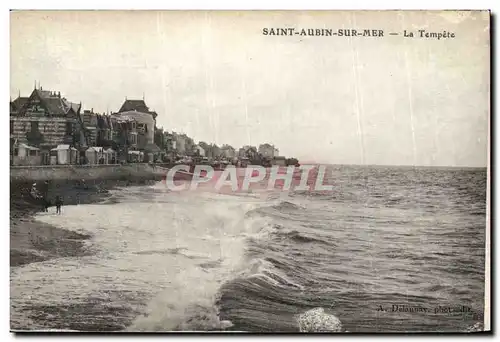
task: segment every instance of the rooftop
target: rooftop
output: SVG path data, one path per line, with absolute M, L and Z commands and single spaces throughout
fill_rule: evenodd
M 30 98 L 26 97 L 23 97 L 19 96 L 19 97 L 15 99 L 16 100 L 10 102 L 10 110 L 14 112 L 15 112 L 19 111 L 22 107 L 28 100 Z
M 61 96 L 60 92 L 45 90 L 41 89 L 34 89 L 30 97 L 26 98 L 19 98 L 13 101 L 14 105 L 17 109 L 17 111 L 25 111 L 28 104 L 33 97 L 38 98 L 43 106 L 44 106 L 50 115 L 66 115 L 71 109 L 76 113 L 78 113 L 81 107 L 81 104 L 74 103 L 69 101 L 65 98 Z
M 150 111 L 144 100 L 132 100 L 126 99 L 118 112 L 121 113 L 123 112 L 134 111 L 151 114 L 155 119 L 157 115 L 157 113 L 153 111 Z

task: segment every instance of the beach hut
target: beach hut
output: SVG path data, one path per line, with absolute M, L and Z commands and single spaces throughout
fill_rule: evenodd
M 117 152 L 112 149 L 113 148 L 108 148 L 105 152 L 107 155 L 108 164 L 116 164 L 117 162 Z
M 85 156 L 87 160 L 87 163 L 93 165 L 98 163 L 98 151 L 93 147 L 89 147 L 85 152 Z
M 129 162 L 134 162 L 139 163 L 143 162 L 144 154 L 143 152 L 137 151 L 128 151 Z
M 86 157 L 88 161 L 89 164 L 109 164 L 113 158 L 113 156 L 116 160 L 116 153 L 115 151 L 109 148 L 106 151 L 103 147 L 99 147 L 95 146 L 91 147 L 86 150 Z
M 97 163 L 100 164 L 107 164 L 107 155 L 105 152 L 103 147 L 94 147 L 94 148 L 97 152 Z
M 153 143 L 148 143 L 145 148 L 145 152 L 147 153 L 148 161 L 152 162 L 157 160 L 160 159 L 161 159 L 161 150 L 157 145 Z
M 27 145 L 23 143 L 14 145 L 13 160 L 13 165 L 41 165 L 41 158 L 40 149 L 36 147 Z
M 57 164 L 64 165 L 71 164 L 75 164 L 77 160 L 77 156 L 78 150 L 74 148 L 69 145 L 59 145 L 55 148 L 51 150 L 52 154 L 53 152 L 57 158 Z

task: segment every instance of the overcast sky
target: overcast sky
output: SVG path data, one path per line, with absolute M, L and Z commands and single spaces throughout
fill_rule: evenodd
M 11 12 L 11 97 L 29 96 L 37 79 L 44 89 L 59 91 L 72 102 L 83 102 L 84 108 L 102 112 L 118 110 L 125 98 L 141 99 L 144 93 L 147 104 L 158 113 L 157 124 L 165 129 L 185 132 L 197 141 L 227 143 L 237 147 L 247 144 L 274 143 L 285 156 L 297 156 L 300 160 L 344 164 L 425 165 L 432 166 L 486 166 L 489 99 L 489 46 L 488 15 L 484 13 L 422 12 L 355 12 L 118 12 L 91 11 L 87 12 Z M 332 28 L 380 29 L 386 31 L 383 38 L 357 37 L 294 37 L 263 36 L 264 27 Z M 455 39 L 431 39 L 388 36 L 389 31 L 402 33 L 404 29 L 415 32 L 419 29 L 455 32 Z

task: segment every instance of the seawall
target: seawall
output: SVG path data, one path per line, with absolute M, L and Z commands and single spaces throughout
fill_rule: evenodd
M 11 166 L 10 171 L 10 182 L 16 182 L 54 180 L 127 180 L 132 179 L 155 180 L 160 180 L 167 170 L 167 169 L 159 167 L 152 167 L 151 165 L 142 163 L 133 163 L 135 164 L 115 165 L 59 165 L 37 166 Z

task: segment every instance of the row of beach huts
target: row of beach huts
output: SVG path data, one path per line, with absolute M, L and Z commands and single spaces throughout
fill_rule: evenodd
M 11 166 L 39 166 L 43 164 L 54 165 L 77 165 L 88 164 L 92 165 L 103 164 L 118 164 L 117 152 L 110 148 L 106 149 L 102 147 L 90 147 L 85 151 L 84 156 L 75 148 L 68 145 L 60 145 L 50 150 L 49 160 L 48 163 L 43 163 L 41 151 L 39 148 L 22 143 L 20 143 L 14 148 L 14 152 L 11 156 Z M 135 157 L 135 161 L 141 162 L 140 153 Z M 139 151 L 129 151 L 132 154 Z

